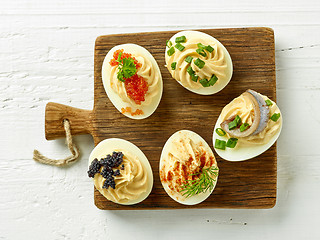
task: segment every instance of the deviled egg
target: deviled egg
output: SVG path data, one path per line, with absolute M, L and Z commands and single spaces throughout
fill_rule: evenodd
M 216 185 L 219 171 L 215 157 L 210 147 L 202 137 L 192 131 L 186 130 L 182 130 L 175 133 L 168 139 L 163 148 L 160 159 L 159 169 L 161 182 L 168 195 L 174 200 L 182 204 L 189 205 L 194 205 L 200 203 L 210 196 Z
M 141 119 L 149 117 L 156 109 L 160 102 L 163 90 L 163 84 L 160 70 L 157 63 L 148 50 L 136 44 L 122 44 L 114 47 L 107 53 L 102 66 L 102 79 L 105 90 L 110 100 L 117 109 L 119 111 L 126 116 L 133 119 Z
M 271 147 L 279 137 L 282 127 L 282 118 L 280 110 L 275 102 L 263 95 L 252 90 L 247 90 L 224 107 L 215 125 L 213 136 L 213 144 L 218 155 L 225 160 L 234 161 L 238 161 L 250 159 L 263 153 Z
M 105 197 L 112 202 L 124 205 L 130 205 L 138 203 L 144 200 L 151 192 L 153 185 L 153 176 L 151 167 L 148 160 L 142 151 L 132 143 L 122 139 L 114 138 L 110 138 L 102 141 L 94 148 L 89 157 L 89 167 L 88 176 L 93 178 L 94 185 L 99 192 Z
M 195 93 L 203 95 L 208 95 L 216 93 L 223 89 L 229 82 L 232 76 L 233 68 L 231 57 L 227 50 L 218 40 L 211 36 L 202 32 L 196 31 L 182 31 L 171 37 L 171 39 L 167 41 L 165 55 L 166 66 L 173 78 L 185 88 Z

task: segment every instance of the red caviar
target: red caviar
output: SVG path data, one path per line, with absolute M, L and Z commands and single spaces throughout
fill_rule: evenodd
M 127 108 L 123 108 L 121 109 L 121 113 L 123 113 L 123 114 L 127 112 L 133 116 L 138 115 L 142 115 L 144 112 L 142 110 L 138 109 L 135 110 L 137 111 L 132 112 L 132 111 L 131 107 L 125 107 Z
M 135 102 L 135 103 L 140 105 L 141 103 L 141 102 L 145 101 L 145 96 L 148 90 L 148 85 L 144 78 L 135 74 L 130 78 L 126 79 L 125 84 L 126 91 L 129 97 L 133 99 Z
M 134 57 L 133 58 L 131 54 L 127 53 L 125 53 L 123 49 L 118 49 L 120 50 L 116 50 L 113 55 L 113 59 L 110 60 L 110 65 L 113 66 L 117 66 L 120 64 L 116 61 L 118 60 L 118 57 L 121 51 L 122 54 L 121 57 L 121 60 L 125 58 L 132 58 L 134 60 L 134 64 L 135 64 L 137 69 L 138 69 L 142 66 L 141 65 Z
M 137 74 L 135 74 L 129 78 L 125 78 L 125 83 L 124 81 L 126 91 L 129 97 L 134 100 L 135 103 L 139 105 L 141 104 L 141 102 L 145 101 L 145 96 L 148 90 L 148 85 L 147 81 L 136 73 Z M 113 55 L 113 59 L 110 60 L 110 65 L 113 66 L 119 66 L 118 57 L 121 52 L 121 60 L 125 58 L 130 58 L 134 60 L 134 63 L 136 67 L 136 69 L 140 69 L 141 65 L 131 54 L 127 53 L 125 53 L 123 49 L 120 49 L 115 51 Z

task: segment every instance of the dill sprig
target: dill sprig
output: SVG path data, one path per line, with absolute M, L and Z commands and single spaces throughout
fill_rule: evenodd
M 197 179 L 193 180 L 187 180 L 187 182 L 186 183 L 182 185 L 182 189 L 179 191 L 181 192 L 183 196 L 189 197 L 202 193 L 206 192 L 208 190 L 212 191 L 215 185 L 215 182 L 217 178 L 219 170 L 217 166 L 212 166 L 208 168 L 203 168 L 201 173 L 197 172 L 199 173 L 192 174 L 189 176 L 197 175 L 201 174 L 200 175 Z

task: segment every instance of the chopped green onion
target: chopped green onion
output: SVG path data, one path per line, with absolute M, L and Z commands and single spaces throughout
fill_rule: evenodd
M 170 56 L 174 54 L 175 52 L 175 51 L 174 47 L 171 47 L 167 52 L 168 55 Z
M 269 106 L 273 105 L 273 103 L 268 99 L 266 100 L 265 101 L 268 107 Z
M 215 148 L 223 150 L 225 150 L 226 146 L 226 141 L 217 139 L 215 141 Z
M 181 37 L 177 37 L 175 40 L 176 43 L 182 43 L 186 42 L 186 37 L 184 36 L 179 36 Z
M 208 87 L 212 86 L 217 82 L 218 78 L 213 74 L 209 81 L 206 79 L 202 79 L 199 81 L 202 85 L 204 87 Z
M 206 52 L 202 49 L 198 48 L 200 49 L 196 49 L 196 52 L 200 55 L 204 57 L 205 57 L 207 56 Z
M 203 87 L 209 87 L 209 81 L 206 79 L 202 79 L 199 81 Z
M 192 62 L 193 58 L 194 57 L 188 56 L 187 56 L 185 60 L 185 62 L 190 63 Z
M 201 43 L 198 43 L 197 45 L 199 49 L 204 49 L 206 46 Z
M 194 61 L 194 64 L 200 68 L 201 69 L 204 67 L 205 63 L 205 62 L 198 58 Z
M 209 45 L 205 47 L 206 50 L 211 53 L 213 52 L 214 48 Z
M 215 141 L 215 148 L 218 149 L 225 150 L 226 146 L 226 141 L 217 139 Z
M 215 130 L 218 135 L 220 136 L 224 136 L 226 133 L 222 128 L 218 128 Z
M 228 124 L 229 130 L 231 130 L 237 127 L 237 124 L 233 121 L 229 123 Z
M 179 51 L 183 51 L 185 48 L 182 44 L 178 43 L 175 45 L 175 49 L 176 47 Z
M 213 52 L 214 48 L 210 46 L 211 45 L 206 46 L 201 43 L 199 43 L 197 44 L 198 48 L 196 51 L 197 53 L 205 57 L 206 57 L 207 54 L 206 54 L 204 50 L 206 50 L 211 53 Z
M 235 119 L 234 120 L 237 124 L 238 126 L 241 122 L 241 119 L 239 115 L 236 115 Z
M 208 56 L 207 55 L 205 51 L 203 50 L 207 47 L 201 43 L 199 43 L 197 44 L 198 48 L 197 50 L 196 48 L 196 52 L 200 55 L 204 57 Z
M 236 146 L 238 139 L 236 138 L 232 138 L 228 139 L 228 140 L 226 144 L 226 146 L 230 148 L 234 148 Z
M 271 117 L 270 119 L 275 122 L 280 118 L 280 113 L 274 113 Z
M 188 75 L 192 75 L 191 76 L 195 74 L 195 73 L 191 66 L 190 65 L 187 69 L 187 72 L 190 74 Z
M 249 124 L 247 123 L 243 123 L 240 127 L 240 132 L 242 132 L 246 130 L 249 126 Z
M 166 45 L 169 49 L 172 45 L 172 42 L 170 40 L 166 40 Z
M 233 121 L 228 124 L 229 130 L 231 130 L 237 127 L 241 122 L 241 118 L 237 115 Z
M 198 78 L 198 76 L 194 74 L 192 75 L 191 76 L 191 80 L 195 82 L 197 82 Z
M 176 66 L 177 62 L 172 62 L 171 65 L 171 69 L 174 70 L 176 69 Z
M 219 79 L 213 74 L 209 81 L 209 86 L 213 86 L 217 81 Z

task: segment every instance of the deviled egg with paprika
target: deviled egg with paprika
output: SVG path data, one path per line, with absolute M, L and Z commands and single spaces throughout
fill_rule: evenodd
M 218 40 L 211 36 L 202 32 L 196 31 L 183 31 L 177 33 L 168 40 L 166 45 L 165 56 L 166 66 L 174 79 L 185 88 L 195 93 L 203 95 L 208 95 L 216 93 L 223 89 L 229 82 L 232 76 L 233 68 L 231 57 L 227 50 Z
M 163 85 L 161 73 L 158 64 L 149 51 L 139 45 L 133 44 L 122 44 L 114 47 L 107 53 L 102 66 L 102 79 L 104 88 L 110 100 L 117 109 L 119 111 L 127 117 L 135 119 L 141 119 L 149 117 L 157 108 L 161 100 L 163 89 Z
M 253 158 L 263 153 L 271 147 L 279 137 L 282 127 L 282 116 L 277 104 L 266 96 L 249 89 L 233 100 L 227 105 L 223 109 L 215 125 L 213 136 L 213 144 L 218 155 L 225 160 L 234 161 L 239 161 Z
M 174 200 L 185 205 L 194 205 L 200 203 L 210 196 L 216 185 L 219 171 L 215 157 L 210 147 L 202 137 L 192 131 L 186 130 L 182 130 L 175 133 L 168 139 L 163 148 L 160 159 L 159 172 L 161 182 L 167 194 Z

